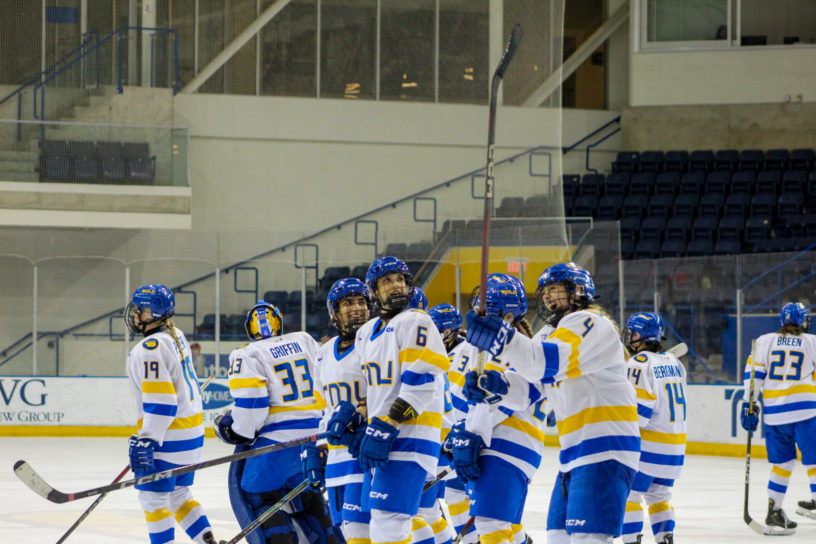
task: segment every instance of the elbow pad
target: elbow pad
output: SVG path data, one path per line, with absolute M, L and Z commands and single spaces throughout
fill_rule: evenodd
M 398 423 L 403 423 L 416 417 L 417 414 L 413 407 L 406 401 L 398 397 L 391 406 L 387 416 Z

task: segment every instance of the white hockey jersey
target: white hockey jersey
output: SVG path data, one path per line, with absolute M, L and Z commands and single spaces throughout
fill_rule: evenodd
M 320 427 L 322 433 L 333 413 L 333 408 L 342 401 L 347 401 L 356 406 L 367 396 L 367 386 L 361 364 L 359 353 L 354 344 L 341 355 L 338 351 L 339 337 L 335 337 L 322 345 L 319 352 L 316 368 L 317 381 L 327 404 Z M 347 447 L 340 445 L 328 445 L 328 455 L 325 472 L 326 487 L 334 487 L 352 483 L 359 483 L 363 481 L 363 472 L 356 459 L 349 454 Z
M 454 375 L 456 382 L 451 381 L 451 394 L 458 404 L 466 410 L 464 416 L 466 429 L 481 436 L 486 445 L 479 454 L 496 456 L 517 467 L 531 480 L 541 461 L 545 437 L 543 430 L 546 423 L 546 414 L 544 392 L 544 386 L 540 384 L 528 384 L 528 396 L 526 405 L 516 411 L 501 406 L 492 410 L 487 404 L 467 405 L 462 391 L 464 384 L 464 374 L 476 369 L 479 354 L 477 347 L 464 342 L 461 349 L 454 350 L 455 355 L 449 375 Z M 485 365 L 485 370 L 494 370 L 502 373 L 511 368 L 513 362 L 486 354 L 488 360 Z
M 232 430 L 247 438 L 258 436 L 274 442 L 285 442 L 317 433 L 325 404 L 313 380 L 315 364 L 320 346 L 310 335 L 304 332 L 293 332 L 280 336 L 263 339 L 238 348 L 230 354 L 229 381 L 230 392 L 235 400 L 232 416 L 234 420 Z
M 179 329 L 174 329 L 182 347 L 181 354 L 171 335 L 165 331 L 156 332 L 141 341 L 128 353 L 127 370 L 138 413 L 137 430 L 139 437 L 155 439 L 159 445 L 154 454 L 154 458 L 178 465 L 192 464 L 200 461 L 204 437 L 201 392 L 192 362 L 192 357 L 189 345 L 184 335 Z
M 762 417 L 766 425 L 778 425 L 796 422 L 816 417 L 816 350 L 816 336 L 806 333 L 799 335 L 785 335 L 777 333 L 769 333 L 759 337 L 756 341 L 754 368 L 754 401 L 762 392 L 763 401 Z M 744 377 L 744 400 L 748 400 L 752 360 L 749 356 Z
M 685 393 L 687 389 L 685 368 L 675 356 L 667 353 L 655 353 L 643 351 L 630 358 L 627 364 L 627 374 L 636 392 L 641 439 L 641 449 L 639 471 L 658 478 L 675 479 L 679 477 L 682 470 L 686 445 L 686 423 L 687 409 Z
M 386 418 L 393 402 L 399 396 L 413 407 L 418 416 L 400 425 L 398 435 L 389 454 L 389 459 L 417 462 L 429 473 L 435 472 L 440 451 L 442 419 L 444 408 L 444 381 L 436 378 L 448 370 L 449 362 L 441 336 L 427 313 L 421 310 L 412 309 L 403 311 L 390 320 L 386 325 L 378 318 L 369 321 L 358 330 L 356 337 L 356 346 L 366 374 L 368 389 L 368 418 Z
M 626 362 L 623 347 L 614 324 L 602 312 L 588 309 L 568 314 L 561 319 L 556 329 L 548 334 L 549 327 L 540 331 L 531 339 L 516 333 L 501 355 L 513 363 L 514 370 L 505 373 L 513 391 L 505 397 L 503 404 L 512 409 L 525 408 L 529 395 L 529 382 L 546 384 L 547 401 L 556 416 L 560 445 L 560 471 L 567 472 L 577 467 L 609 460 L 615 460 L 637 471 L 640 451 L 640 439 L 635 392 L 626 375 Z

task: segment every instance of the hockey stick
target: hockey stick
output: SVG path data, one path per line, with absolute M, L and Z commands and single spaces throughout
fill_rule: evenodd
M 49 484 L 24 460 L 17 461 L 14 465 L 14 471 L 19 479 L 36 493 L 50 501 L 60 504 L 133 486 L 173 477 L 218 465 L 252 457 L 316 441 L 325 437 L 325 433 L 321 433 L 281 443 L 272 444 L 260 448 L 249 450 L 202 462 L 166 470 L 141 477 L 72 493 L 65 493 L 55 489 Z
M 72 533 L 88 516 L 98 505 L 107 494 L 103 493 L 91 504 L 61 537 L 56 544 L 62 544 Z M 112 482 L 114 484 L 120 481 L 130 469 L 130 465 L 128 464 Z M 207 378 L 204 383 L 200 386 L 202 391 L 205 389 L 211 384 L 215 377 L 214 375 Z
M 309 486 L 309 480 L 305 479 L 276 503 L 264 512 L 256 519 L 235 536 L 227 542 L 222 541 L 222 544 L 235 544 L 241 540 L 284 507 L 288 503 Z
M 453 471 L 453 466 L 448 466 L 442 470 L 431 480 L 425 483 L 422 490 L 423 493 L 427 491 L 442 480 Z
M 486 312 L 486 292 L 489 258 L 489 234 L 494 194 L 494 156 L 495 124 L 497 105 L 497 97 L 499 86 L 520 44 L 523 34 L 520 24 L 516 24 L 511 33 L 507 46 L 491 79 L 491 90 L 489 102 L 489 115 L 485 188 L 482 235 L 481 244 L 480 285 L 478 303 L 480 315 L 484 316 Z M 484 369 L 486 357 L 484 352 L 480 350 L 477 362 L 477 373 L 482 374 Z
M 474 525 L 475 521 L 475 516 L 470 516 L 466 523 L 462 527 L 456 537 L 452 540 L 452 544 L 459 544 L 466 534 L 469 532 L 470 528 Z
M 685 356 L 688 352 L 688 347 L 686 343 L 680 343 L 665 351 L 667 353 L 673 355 L 678 358 Z
M 765 527 L 758 522 L 752 519 L 748 511 L 749 491 L 750 471 L 752 432 L 748 432 L 746 455 L 744 501 L 743 519 L 748 526 L 758 534 L 765 535 Z M 755 364 L 756 340 L 752 340 L 752 345 L 750 359 L 751 362 L 749 388 L 749 400 L 748 413 L 750 416 L 753 412 L 755 375 L 754 374 Z

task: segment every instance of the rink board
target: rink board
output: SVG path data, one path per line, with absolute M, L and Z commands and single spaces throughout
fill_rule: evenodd
M 136 408 L 127 378 L 32 377 L 0 377 L 0 436 L 128 436 L 135 430 Z M 741 386 L 691 385 L 687 387 L 685 408 L 688 425 L 687 439 L 689 453 L 699 454 L 744 456 L 746 435 L 739 425 L 739 411 L 742 393 Z M 226 379 L 216 379 L 203 393 L 205 412 L 204 422 L 210 436 L 213 418 L 232 402 Z M 764 448 L 760 445 L 754 451 L 754 455 L 765 456 Z M 557 446 L 557 438 L 551 435 L 548 445 Z M 679 414 L 683 411 L 683 405 L 676 405 Z M 549 434 L 555 433 L 554 428 L 547 428 Z

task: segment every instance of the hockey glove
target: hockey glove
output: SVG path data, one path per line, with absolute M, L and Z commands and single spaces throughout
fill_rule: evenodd
M 378 467 L 384 466 L 388 460 L 388 455 L 395 439 L 398 433 L 398 429 L 383 420 L 375 417 L 367 426 L 359 447 L 358 461 L 361 468 L 365 471 Z
M 132 435 L 129 440 L 129 453 L 131 470 L 138 477 L 154 472 L 155 468 L 154 459 L 154 452 L 158 444 L 155 440 L 147 438 L 140 438 L 136 435 Z
M 215 418 L 213 425 L 215 434 L 219 439 L 228 444 L 237 445 L 250 444 L 254 442 L 254 438 L 248 438 L 241 435 L 232 430 L 233 418 L 231 414 L 231 410 L 227 410 L 225 413 Z
M 313 443 L 303 444 L 301 451 L 300 457 L 303 474 L 305 478 L 308 479 L 312 487 L 318 488 L 324 485 L 325 470 L 324 465 L 325 460 L 324 451 L 319 448 Z
M 336 405 L 328 422 L 326 430 L 327 440 L 331 445 L 339 445 L 343 444 L 343 437 L 357 412 L 355 407 L 349 401 L 342 401 Z
M 447 435 L 441 447 L 441 452 L 445 455 L 452 460 L 453 458 L 453 442 L 460 430 L 464 429 L 465 421 L 461 420 L 454 424 Z
M 463 389 L 463 394 L 469 403 L 476 404 L 480 403 L 495 404 L 501 400 L 501 396 L 507 394 L 509 386 L 508 382 L 500 372 L 492 370 L 486 370 L 483 375 L 479 375 L 474 371 L 469 371 L 465 377 L 465 385 Z
M 515 329 L 507 322 L 496 315 L 492 315 L 480 316 L 471 310 L 466 316 L 467 324 L 467 342 L 475 346 L 481 350 L 487 351 L 494 356 L 498 356 L 503 350 L 505 345 L 509 343 L 515 333 Z
M 355 427 L 353 431 L 347 431 L 344 435 L 342 443 L 348 447 L 349 454 L 355 459 L 359 457 L 361 441 L 365 435 L 367 427 L 361 415 L 358 414 L 361 420 L 359 425 Z
M 741 427 L 748 432 L 753 432 L 757 429 L 759 421 L 759 415 L 760 409 L 759 404 L 755 403 L 743 402 L 741 412 L 740 419 Z M 752 414 L 748 413 L 749 408 L 753 403 Z
M 461 428 L 453 439 L 453 451 L 454 465 L 456 469 L 457 475 L 467 482 L 477 479 L 480 475 L 481 471 L 478 463 L 479 453 L 484 444 L 481 436 Z

